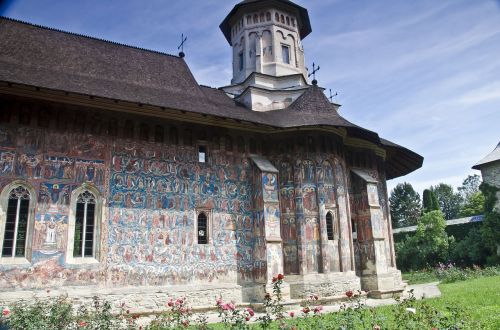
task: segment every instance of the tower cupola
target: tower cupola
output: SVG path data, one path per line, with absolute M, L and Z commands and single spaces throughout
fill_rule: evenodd
M 220 28 L 232 48 L 232 64 L 233 74 L 231 85 L 223 88 L 229 94 L 253 110 L 262 111 L 281 109 L 286 107 L 299 96 L 307 86 L 307 73 L 305 65 L 304 50 L 301 41 L 312 31 L 307 10 L 299 5 L 287 0 L 246 0 L 237 4 L 222 22 Z M 260 87 L 260 91 L 255 90 Z

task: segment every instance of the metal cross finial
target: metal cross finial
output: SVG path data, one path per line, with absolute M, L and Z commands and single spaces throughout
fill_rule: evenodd
M 318 64 L 317 68 L 314 62 L 313 63 L 313 70 L 312 72 L 308 74 L 308 78 L 312 76 L 313 76 L 313 82 L 312 80 L 313 85 L 317 85 L 317 81 L 315 76 L 316 72 L 318 72 L 320 70 L 320 66 Z
M 337 91 L 335 94 L 332 94 L 332 90 L 330 88 L 329 90 L 329 94 L 330 94 L 329 98 L 331 103 L 333 103 L 333 98 L 338 95 Z
M 179 55 L 181 58 L 185 57 L 185 54 L 183 50 L 184 45 L 187 40 L 187 35 L 185 38 L 183 34 L 181 36 L 181 42 L 179 46 L 178 45 L 178 50 L 180 50 Z

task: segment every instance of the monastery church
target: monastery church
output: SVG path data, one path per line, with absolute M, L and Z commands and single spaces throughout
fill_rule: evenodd
M 216 295 L 240 303 L 261 302 L 275 275 L 285 273 L 285 299 L 300 299 L 312 292 L 323 297 L 338 297 L 348 290 L 364 290 L 374 297 L 385 297 L 402 291 L 404 286 L 395 260 L 386 181 L 409 173 L 423 166 L 423 157 L 343 118 L 338 112 L 340 105 L 330 102 L 317 81 L 308 79 L 302 42 L 312 31 L 307 9 L 287 0 L 246 0 L 236 4 L 219 26 L 232 50 L 233 77 L 227 86 L 215 89 L 197 84 L 182 55 L 175 56 L 0 17 L 0 304 L 50 289 L 79 299 L 99 295 L 111 301 L 125 296 L 147 310 L 164 306 L 167 297 L 185 296 L 193 306 L 213 306 Z

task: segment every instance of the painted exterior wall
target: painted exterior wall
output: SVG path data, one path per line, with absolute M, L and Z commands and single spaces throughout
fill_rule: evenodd
M 399 287 L 389 236 L 389 227 L 383 159 L 368 150 L 361 151 L 362 157 L 354 157 L 338 135 L 315 132 L 296 132 L 264 137 L 260 134 L 223 129 L 216 131 L 211 127 L 112 114 L 99 110 L 16 100 L 10 104 L 11 117 L 0 124 L 0 189 L 18 179 L 33 187 L 34 223 L 29 262 L 24 265 L 0 264 L 0 291 L 78 286 L 107 288 L 179 286 L 234 285 L 260 287 L 278 273 L 301 276 L 291 288 L 302 294 L 322 289 L 331 295 L 340 294 L 339 290 L 360 288 L 360 278 L 355 276 L 355 256 L 371 260 L 378 266 L 370 275 L 392 272 L 393 287 Z M 81 264 L 67 257 L 72 233 L 68 226 L 74 214 L 74 190 L 89 187 L 99 193 L 101 203 L 98 258 L 94 262 Z M 371 225 L 370 230 L 377 229 L 376 246 L 362 247 L 353 245 L 350 213 L 360 216 L 368 206 L 378 210 L 362 220 Z M 200 211 L 209 215 L 209 245 L 197 244 L 196 218 Z M 365 168 L 377 179 L 378 184 L 370 185 L 360 181 L 354 189 L 350 167 Z M 250 156 L 250 151 L 267 159 L 277 170 L 260 169 Z M 329 211 L 333 215 L 336 233 L 334 240 L 327 240 L 326 215 Z M 206 145 L 208 152 L 207 164 L 198 162 L 198 145 Z M 158 125 L 164 128 L 161 142 L 152 142 L 159 136 Z M 52 109 L 51 116 L 45 120 L 43 109 Z M 305 281 L 307 275 L 315 276 L 317 282 Z M 6 214 L 3 202 L 0 216 Z M 358 268 L 363 270 L 367 267 L 358 263 Z
M 500 188 L 500 161 L 496 161 L 482 166 L 481 168 L 481 172 L 482 176 L 484 182 L 495 187 Z M 500 210 L 500 192 L 498 192 L 497 195 L 497 201 L 496 208 L 499 212 Z

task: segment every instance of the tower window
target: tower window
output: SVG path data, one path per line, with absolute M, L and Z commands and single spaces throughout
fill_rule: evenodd
M 289 25 L 290 25 L 290 19 L 287 15 L 286 20 L 286 24 Z
M 268 12 L 266 14 L 266 21 L 271 21 L 271 14 L 272 13 Z
M 198 215 L 197 224 L 197 230 L 198 244 L 208 244 L 208 220 L 206 215 L 203 211 Z
M 333 217 L 331 212 L 328 212 L 326 216 L 326 223 L 328 240 L 334 240 L 334 232 Z
M 202 145 L 201 144 L 198 148 L 199 159 L 199 163 L 206 163 L 206 146 Z
M 243 52 L 240 52 L 238 56 L 239 64 L 239 70 L 242 71 L 244 67 L 244 56 Z
M 284 15 L 279 16 L 281 17 L 281 23 L 283 23 L 284 25 L 285 21 Z
M 295 24 L 295 20 L 296 19 L 292 18 L 291 21 L 293 27 L 297 26 Z
M 279 18 L 280 18 L 278 13 L 275 13 L 275 19 L 278 23 L 279 22 Z
M 73 257 L 94 257 L 95 233 L 96 198 L 92 193 L 86 190 L 79 195 L 76 203 L 75 222 L 74 242 Z
M 26 257 L 26 246 L 28 233 L 29 211 L 31 197 L 29 191 L 24 186 L 19 186 L 10 191 L 8 200 L 3 239 L 2 257 Z
M 282 45 L 282 57 L 283 63 L 290 64 L 290 50 L 289 46 L 285 45 Z
M 259 18 L 257 14 L 255 14 L 253 18 L 253 22 L 254 24 L 258 23 L 259 19 Z

